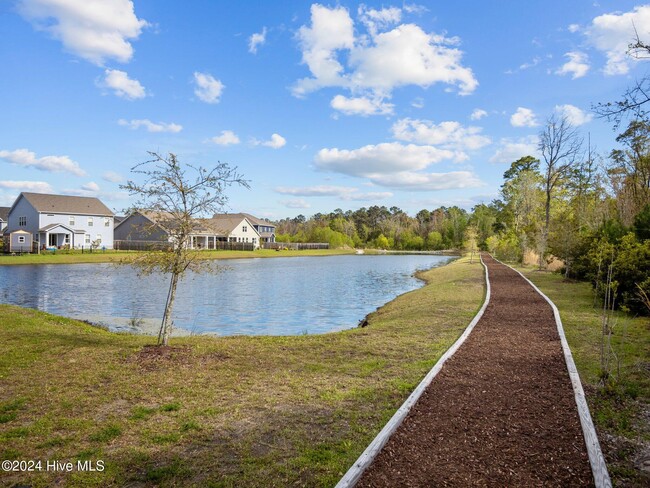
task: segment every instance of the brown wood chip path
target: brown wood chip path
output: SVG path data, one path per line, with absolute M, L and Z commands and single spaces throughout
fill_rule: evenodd
M 519 274 L 488 256 L 482 256 L 489 272 L 491 298 L 484 314 L 466 341 L 446 363 L 357 483 L 357 487 L 524 486 L 592 487 L 594 483 L 572 388 L 551 307 Z

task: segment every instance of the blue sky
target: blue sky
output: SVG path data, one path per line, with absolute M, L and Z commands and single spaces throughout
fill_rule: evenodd
M 468 208 L 497 197 L 503 173 L 517 157 L 536 153 L 536 138 L 545 120 L 554 113 L 565 114 L 605 157 L 616 144 L 611 124 L 593 117 L 592 104 L 619 99 L 626 87 L 647 73 L 645 61 L 629 59 L 625 52 L 636 28 L 642 38 L 650 41 L 650 5 L 624 1 L 491 1 L 391 3 L 341 1 L 337 3 L 133 0 L 22 0 L 0 2 L 0 205 L 10 205 L 21 190 L 97 196 L 117 212 L 131 204 L 118 185 L 130 177 L 130 167 L 149 158 L 146 151 L 173 152 L 184 162 L 206 165 L 220 161 L 235 165 L 251 183 L 251 189 L 230 189 L 229 211 L 244 211 L 272 219 L 378 205 L 397 206 L 412 214 L 421 209 L 457 205 Z

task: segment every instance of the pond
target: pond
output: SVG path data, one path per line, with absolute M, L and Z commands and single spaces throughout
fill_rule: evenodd
M 423 285 L 413 275 L 416 271 L 444 265 L 454 258 L 446 256 L 422 255 L 339 255 L 341 256 L 219 260 L 220 272 L 216 274 L 187 274 L 179 285 L 174 311 L 175 335 L 207 333 L 222 335 L 289 335 L 321 333 L 353 328 L 369 313 L 397 296 Z M 34 265 L 0 266 L 0 302 L 18 305 L 104 325 L 111 329 L 154 334 L 159 327 L 168 288 L 168 277 L 159 274 L 140 277 L 132 267 L 107 264 L 74 264 L 70 265 Z

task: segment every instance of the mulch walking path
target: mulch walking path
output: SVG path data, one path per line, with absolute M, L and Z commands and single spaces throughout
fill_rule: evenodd
M 573 393 L 552 309 L 532 287 L 514 271 L 484 255 L 491 285 L 491 298 L 484 314 L 466 341 L 446 363 L 356 485 L 360 487 L 515 486 L 593 486 L 593 479 Z

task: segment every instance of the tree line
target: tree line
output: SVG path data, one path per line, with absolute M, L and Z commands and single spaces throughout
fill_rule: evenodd
M 493 253 L 497 258 L 512 262 L 533 262 L 542 269 L 557 260 L 567 279 L 590 280 L 603 297 L 608 289 L 617 307 L 625 307 L 637 313 L 648 313 L 650 290 L 650 121 L 634 118 L 616 139 L 618 147 L 606 155 L 598 154 L 589 139 L 565 118 L 555 115 L 548 119 L 539 134 L 538 158 L 529 155 L 512 162 L 504 174 L 499 196 L 488 204 L 477 204 L 469 212 L 456 206 L 422 209 L 413 217 L 397 207 L 373 206 L 352 211 L 335 210 L 329 214 L 318 213 L 308 218 L 302 215 L 277 221 L 276 237 L 279 242 L 327 242 L 333 247 L 364 247 L 401 250 L 479 249 Z

